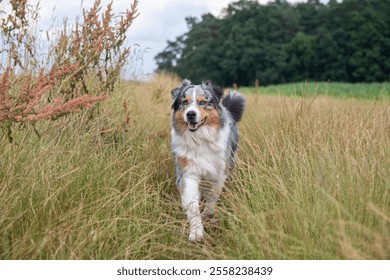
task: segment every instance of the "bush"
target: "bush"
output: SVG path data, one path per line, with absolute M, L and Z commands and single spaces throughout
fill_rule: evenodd
M 55 120 L 69 113 L 79 112 L 83 108 L 88 108 L 105 99 L 112 91 L 120 76 L 120 71 L 129 57 L 130 48 L 125 46 L 126 34 L 137 14 L 137 7 L 138 1 L 134 0 L 130 8 L 120 18 L 116 17 L 112 11 L 112 2 L 108 4 L 105 11 L 99 15 L 102 9 L 100 0 L 95 0 L 93 7 L 88 10 L 83 9 L 83 20 L 74 24 L 70 29 L 65 21 L 56 41 L 48 47 L 46 60 L 48 61 L 47 67 L 39 67 L 37 61 L 43 56 L 37 52 L 38 39 L 31 27 L 36 25 L 39 14 L 38 6 L 29 5 L 26 0 L 10 0 L 11 12 L 0 11 L 5 16 L 0 23 L 0 32 L 3 42 L 2 61 L 7 60 L 7 65 L 0 73 L 0 128 L 4 128 L 9 139 L 12 143 L 12 128 L 14 123 L 34 123 L 40 120 L 47 119 Z

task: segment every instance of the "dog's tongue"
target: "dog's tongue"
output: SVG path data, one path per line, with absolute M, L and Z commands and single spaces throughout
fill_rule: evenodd
M 198 123 L 189 123 L 188 126 L 190 130 L 196 130 L 198 126 Z

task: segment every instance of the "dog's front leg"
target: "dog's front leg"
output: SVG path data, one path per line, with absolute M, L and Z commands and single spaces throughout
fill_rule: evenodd
M 201 218 L 199 206 L 200 195 L 199 190 L 199 180 L 194 178 L 184 177 L 181 188 L 181 200 L 182 206 L 186 213 L 189 224 L 189 241 L 198 241 L 202 239 L 204 234 L 204 230 Z
M 202 215 L 203 220 L 211 224 L 216 224 L 215 213 L 215 209 L 221 193 L 222 189 L 224 185 L 224 179 L 222 179 L 222 180 L 211 183 L 212 187 L 207 191 L 206 196 L 206 203 Z

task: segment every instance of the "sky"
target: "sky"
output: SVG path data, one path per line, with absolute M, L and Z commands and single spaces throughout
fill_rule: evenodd
M 173 40 L 178 36 L 188 31 L 185 18 L 189 16 L 198 17 L 209 12 L 217 16 L 221 13 L 222 9 L 226 7 L 233 0 L 193 0 L 189 1 L 183 0 L 139 0 L 138 9 L 139 15 L 134 21 L 128 32 L 128 44 L 133 48 L 133 54 L 131 64 L 133 71 L 128 73 L 128 75 L 148 76 L 152 74 L 156 68 L 154 57 L 165 48 L 167 40 Z M 75 18 L 81 15 L 82 11 L 81 5 L 86 8 L 93 6 L 94 0 L 30 0 L 29 3 L 33 4 L 40 1 L 40 23 L 39 28 L 45 31 L 49 29 L 53 21 L 56 20 L 61 24 L 63 18 L 67 17 L 70 22 L 74 22 Z M 113 10 L 117 15 L 129 8 L 133 0 L 113 0 Z M 302 0 L 289 0 L 289 3 L 306 2 Z M 106 6 L 109 0 L 102 0 L 102 7 Z M 261 3 L 267 3 L 269 0 L 257 0 Z

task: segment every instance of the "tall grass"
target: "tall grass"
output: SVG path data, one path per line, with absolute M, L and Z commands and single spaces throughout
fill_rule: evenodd
M 187 223 L 179 203 L 179 196 L 175 186 L 174 169 L 169 147 L 170 89 L 178 85 L 178 79 L 168 76 L 157 76 L 153 81 L 142 83 L 123 82 L 117 85 L 111 98 L 102 103 L 96 118 L 91 119 L 88 111 L 63 117 L 55 122 L 41 121 L 37 125 L 42 137 L 38 140 L 31 126 L 15 128 L 13 145 L 2 137 L 0 144 L 0 259 L 388 259 L 390 255 L 390 210 L 389 195 L 390 177 L 389 104 L 370 101 L 343 100 L 324 97 L 310 98 L 246 95 L 248 107 L 239 126 L 241 137 L 236 162 L 236 167 L 224 190 L 217 209 L 218 227 L 206 227 L 207 236 L 203 243 L 190 243 L 187 239 Z

